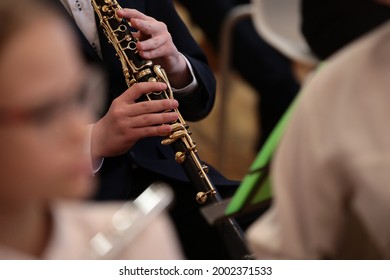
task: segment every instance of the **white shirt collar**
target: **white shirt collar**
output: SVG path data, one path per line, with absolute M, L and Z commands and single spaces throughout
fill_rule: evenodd
M 91 45 L 95 50 L 100 57 L 102 57 L 101 49 L 97 29 L 93 8 L 89 0 L 60 0 L 69 13 L 74 19 L 77 25 Z

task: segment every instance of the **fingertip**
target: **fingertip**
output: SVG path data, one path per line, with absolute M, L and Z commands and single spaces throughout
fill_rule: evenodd
M 161 136 L 166 136 L 170 134 L 172 130 L 171 126 L 167 124 L 164 124 L 160 126 L 161 130 Z
M 124 11 L 122 10 L 117 10 L 116 12 L 119 17 L 123 17 L 124 15 Z
M 178 113 L 174 112 L 172 112 L 171 115 L 172 121 L 175 121 L 179 119 L 179 117 Z
M 177 100 L 175 99 L 171 99 L 171 104 L 172 108 L 176 108 L 179 107 L 179 104 Z
M 153 82 L 153 86 L 155 90 L 159 90 L 160 91 L 164 90 L 168 87 L 167 86 L 165 83 L 161 82 Z
M 133 25 L 137 25 L 139 23 L 138 19 L 132 18 L 131 19 L 131 24 Z
M 137 29 L 140 29 L 141 25 L 140 27 L 140 20 L 132 17 L 132 18 L 129 19 L 130 21 L 131 26 Z

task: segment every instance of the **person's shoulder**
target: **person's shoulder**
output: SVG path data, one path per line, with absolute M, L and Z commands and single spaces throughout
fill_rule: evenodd
M 380 90 L 390 86 L 390 79 L 388 79 L 390 72 L 390 55 L 387 53 L 390 46 L 390 22 L 382 25 L 368 34 L 355 41 L 338 52 L 325 61 L 322 62 L 303 89 L 304 102 L 312 104 L 331 105 L 336 98 L 339 102 L 349 102 L 351 97 L 355 100 L 364 102 L 367 98 L 372 98 L 372 94 L 366 94 L 375 90 L 375 94 L 386 98 L 390 98 L 389 94 L 383 95 Z M 321 106 L 323 109 L 327 106 Z

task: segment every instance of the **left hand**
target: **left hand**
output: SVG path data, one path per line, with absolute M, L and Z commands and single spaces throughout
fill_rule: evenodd
M 178 88 L 183 88 L 191 82 L 192 78 L 186 62 L 173 43 L 171 35 L 168 30 L 166 24 L 144 14 L 134 9 L 126 9 L 116 11 L 117 15 L 128 20 L 132 26 L 139 31 L 133 34 L 133 36 L 138 39 L 137 48 L 141 56 L 145 59 L 153 60 L 154 63 L 162 66 L 166 72 L 173 87 Z

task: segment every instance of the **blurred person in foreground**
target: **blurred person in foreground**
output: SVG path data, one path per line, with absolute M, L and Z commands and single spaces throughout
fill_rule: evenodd
M 390 23 L 388 22 L 377 29 L 331 57 L 304 88 L 276 153 L 271 170 L 274 198 L 272 207 L 264 216 L 254 223 L 247 233 L 248 239 L 258 259 L 390 259 L 390 190 L 388 186 L 390 179 L 390 132 L 388 125 L 390 118 L 390 52 Z
M 0 259 L 77 259 L 88 258 L 87 249 L 91 238 L 99 232 L 106 232 L 113 216 L 122 205 L 114 203 L 100 204 L 83 202 L 80 200 L 89 197 L 93 194 L 94 188 L 91 163 L 87 145 L 87 123 L 92 121 L 94 102 L 103 96 L 94 86 L 97 77 L 80 57 L 72 31 L 59 15 L 43 1 L 12 0 L 1 0 L 0 5 L 0 15 L 3 23 L 0 27 L 0 149 L 0 236 Z M 122 248 L 115 258 L 134 259 L 177 259 L 183 257 L 167 216 L 161 215 L 149 224 L 130 246 Z M 28 16 L 22 11 L 29 11 Z

